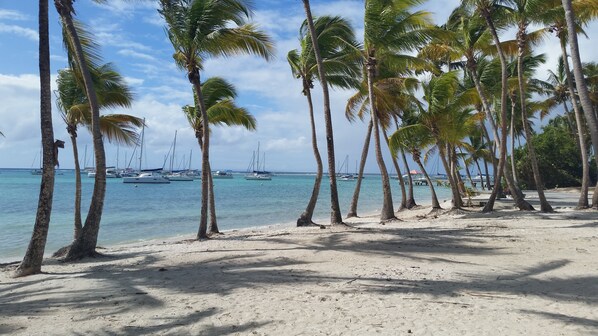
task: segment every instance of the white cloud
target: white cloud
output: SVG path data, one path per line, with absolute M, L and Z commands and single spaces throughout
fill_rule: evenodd
M 119 55 L 146 60 L 149 61 L 156 61 L 157 59 L 153 56 L 143 53 L 139 52 L 129 49 L 122 49 L 117 52 Z
M 39 36 L 37 31 L 32 29 L 23 27 L 16 25 L 7 25 L 3 23 L 0 23 L 0 32 L 14 34 L 34 41 L 38 41 L 39 40 Z
M 20 12 L 15 10 L 3 9 L 0 8 L 0 20 L 6 20 L 21 21 L 28 20 L 30 17 Z

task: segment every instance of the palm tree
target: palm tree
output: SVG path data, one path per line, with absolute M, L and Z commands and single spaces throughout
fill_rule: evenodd
M 208 121 L 207 110 L 201 89 L 200 76 L 204 61 L 209 57 L 228 56 L 239 54 L 255 54 L 269 60 L 272 54 L 272 43 L 267 35 L 259 30 L 253 24 L 245 23 L 251 13 L 249 5 L 241 0 L 217 1 L 185 0 L 160 0 L 161 7 L 159 12 L 167 23 L 167 33 L 175 51 L 173 57 L 177 66 L 186 72 L 189 82 L 193 87 L 197 96 L 197 110 L 201 112 L 203 129 L 208 130 Z M 207 228 L 210 168 L 209 159 L 209 134 L 207 131 L 203 133 L 202 164 L 202 193 L 200 222 L 197 239 L 207 238 Z
M 322 16 L 316 19 L 314 23 L 319 48 L 328 83 L 332 87 L 348 88 L 358 86 L 360 54 L 355 50 L 359 50 L 352 28 L 347 21 L 339 17 Z M 312 141 L 312 146 L 317 166 L 317 171 L 312 194 L 306 208 L 297 221 L 297 226 L 304 226 L 313 224 L 312 219 L 318 196 L 323 172 L 323 166 L 317 143 L 313 104 L 311 93 L 313 82 L 317 77 L 317 64 L 313 50 L 311 38 L 307 30 L 307 22 L 304 22 L 300 30 L 301 51 L 293 50 L 288 53 L 287 59 L 291 67 L 293 75 L 297 78 L 302 80 L 302 91 L 308 102 Z
M 92 197 L 87 217 L 80 236 L 72 243 L 65 260 L 73 260 L 96 255 L 96 248 L 106 189 L 106 164 L 104 147 L 99 120 L 100 116 L 98 99 L 95 91 L 91 74 L 88 67 L 93 55 L 84 51 L 83 44 L 73 18 L 75 11 L 73 6 L 74 0 L 54 0 L 55 7 L 60 17 L 63 27 L 63 32 L 67 41 L 68 51 L 73 54 L 70 60 L 76 65 L 71 67 L 81 78 L 89 104 L 91 113 L 90 121 L 90 127 L 92 135 L 97 173 L 95 179 Z
M 233 85 L 221 78 L 217 77 L 213 77 L 208 79 L 201 85 L 208 116 L 209 124 L 214 125 L 241 126 L 251 131 L 256 130 L 256 119 L 245 109 L 237 106 L 234 101 L 237 96 L 237 92 Z M 203 125 L 201 113 L 198 112 L 195 106 L 187 105 L 181 108 L 194 132 L 201 150 L 203 150 Z M 215 206 L 213 180 L 210 167 L 209 184 L 209 197 L 210 219 L 210 225 L 208 229 L 209 234 L 219 233 L 215 211 Z
M 587 123 L 594 148 L 595 154 L 598 147 L 598 123 L 595 116 L 590 95 L 583 74 L 583 67 L 579 51 L 575 18 L 574 11 L 571 0 L 562 0 L 562 5 L 565 12 L 565 17 L 567 25 L 567 29 L 573 67 L 573 72 L 578 95 Z M 592 203 L 592 207 L 597 208 L 598 206 L 598 184 L 597 184 Z M 595 14 L 598 5 L 595 2 L 591 2 L 592 9 Z
M 51 94 L 50 63 L 49 33 L 48 10 L 48 0 L 39 0 L 39 58 L 40 80 L 40 123 L 43 153 L 43 165 L 42 178 L 35 222 L 31 239 L 24 257 L 15 272 L 15 277 L 20 277 L 40 273 L 47 237 L 51 213 L 54 187 L 54 168 L 55 164 L 54 149 L 54 137 L 52 123 Z
M 593 147 L 598 149 L 598 131 L 595 129 L 598 124 L 594 113 L 589 114 L 585 114 L 585 110 L 581 110 L 577 101 L 577 95 L 573 76 L 570 70 L 566 45 L 569 38 L 568 33 L 568 24 L 564 8 L 560 0 L 551 0 L 552 9 L 548 11 L 543 15 L 544 23 L 550 26 L 549 31 L 554 32 L 556 36 L 559 40 L 562 54 L 562 63 L 564 67 L 564 76 L 574 112 L 577 126 L 577 136 L 583 163 L 583 168 L 587 169 L 582 175 L 588 177 L 585 183 L 589 187 L 589 166 L 585 163 L 588 161 L 587 155 L 584 161 L 583 156 L 586 152 L 582 148 L 585 144 L 584 136 L 585 132 L 584 123 L 584 114 L 590 133 Z M 580 33 L 585 34 L 583 27 L 592 19 L 596 17 L 598 7 L 594 2 L 579 1 L 574 4 L 577 10 L 574 23 L 572 25 L 575 27 L 573 35 Z M 587 193 L 588 187 L 584 187 L 584 180 L 582 177 L 582 187 L 578 207 L 583 208 L 588 208 Z M 592 201 L 592 207 L 598 208 L 598 183 Z
M 493 124 L 494 120 L 488 116 L 495 132 L 494 136 L 499 145 L 499 156 L 495 184 L 500 182 L 503 175 L 512 194 L 517 207 L 521 210 L 533 210 L 533 207 L 523 199 L 521 192 L 514 182 L 513 177 L 505 168 L 507 148 L 506 144 L 508 125 L 507 127 L 508 87 L 508 79 L 507 62 L 497 30 L 495 20 L 499 14 L 502 14 L 497 5 L 502 0 L 463 0 L 463 4 L 474 7 L 476 14 L 483 18 L 492 37 L 500 63 L 501 69 L 500 121 L 501 123 L 499 135 L 497 129 Z M 498 194 L 499 188 L 494 188 L 487 203 L 482 211 L 487 212 L 493 211 L 495 200 Z M 486 106 L 484 108 L 487 112 L 491 110 Z M 483 90 L 480 86 L 478 92 Z
M 430 13 L 421 11 L 411 12 L 412 8 L 422 2 L 417 0 L 369 0 L 365 2 L 364 33 L 364 57 L 366 68 L 368 90 L 370 109 L 370 116 L 372 120 L 376 159 L 382 176 L 383 194 L 383 202 L 380 219 L 384 221 L 395 218 L 388 172 L 382 156 L 379 129 L 381 125 L 378 118 L 379 114 L 377 110 L 374 87 L 380 69 L 385 68 L 400 71 L 405 69 L 405 64 L 415 64 L 421 62 L 415 57 L 402 54 L 423 45 L 431 36 L 434 30 L 431 26 Z
M 74 240 L 79 237 L 82 229 L 81 212 L 81 181 L 77 141 L 77 132 L 78 126 L 89 126 L 91 113 L 88 101 L 80 81 L 71 69 L 59 70 L 57 82 L 58 87 L 57 94 L 57 104 L 63 119 L 67 125 L 67 131 L 71 138 L 73 149 L 76 182 L 74 224 Z M 91 71 L 95 88 L 98 98 L 98 102 L 101 108 L 122 107 L 131 107 L 132 94 L 124 79 L 114 68 L 111 64 L 106 64 Z M 111 142 L 123 143 L 129 145 L 137 142 L 138 136 L 134 128 L 142 126 L 143 122 L 140 118 L 124 114 L 100 115 L 100 128 L 104 136 Z
M 306 21 L 313 48 L 318 74 L 322 88 L 323 93 L 324 117 L 325 121 L 326 139 L 328 159 L 328 169 L 330 186 L 331 204 L 331 224 L 342 224 L 342 217 L 340 209 L 336 179 L 336 175 L 333 130 L 331 116 L 330 100 L 328 86 L 328 82 L 324 66 L 319 44 L 317 40 L 317 34 L 312 15 L 309 0 L 303 0 L 304 9 L 306 14 Z

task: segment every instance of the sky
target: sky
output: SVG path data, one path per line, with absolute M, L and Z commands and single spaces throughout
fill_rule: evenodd
M 213 127 L 210 148 L 212 169 L 246 170 L 258 145 L 266 154 L 267 170 L 303 172 L 315 170 L 306 99 L 301 93 L 301 82 L 292 76 L 286 58 L 287 52 L 298 47 L 298 31 L 304 16 L 302 2 L 295 0 L 255 0 L 252 21 L 269 34 L 275 42 L 277 56 L 269 62 L 253 56 L 239 56 L 206 60 L 202 79 L 219 75 L 234 84 L 238 90 L 237 104 L 246 108 L 257 118 L 257 131 L 251 132 L 236 128 Z M 106 110 L 102 113 L 127 113 L 146 119 L 143 168 L 162 167 L 177 130 L 176 168 L 186 168 L 192 150 L 192 168 L 200 167 L 199 146 L 181 110 L 181 106 L 192 103 L 191 87 L 182 71 L 176 68 L 172 59 L 173 50 L 164 30 L 165 23 L 157 11 L 157 1 L 134 1 L 108 0 L 106 4 L 98 4 L 88 0 L 75 1 L 77 18 L 88 26 L 101 46 L 104 61 L 114 63 L 135 93 L 135 100 L 131 109 Z M 39 94 L 37 12 L 37 1 L 0 1 L 0 125 L 0 130 L 6 137 L 0 137 L 0 168 L 27 168 L 39 166 L 40 137 L 39 120 Z M 349 170 L 353 171 L 360 154 L 367 126 L 362 122 L 349 123 L 344 116 L 345 103 L 353 92 L 344 90 L 331 90 L 331 101 L 336 157 L 339 164 L 349 155 Z M 363 1 L 343 0 L 311 0 L 314 16 L 327 14 L 340 15 L 348 19 L 354 27 L 358 38 L 363 36 Z M 50 1 L 51 70 L 54 90 L 57 71 L 66 67 L 66 56 L 63 46 L 58 16 Z M 74 168 L 72 150 L 66 129 L 54 102 L 53 115 L 55 138 L 66 141 L 66 148 L 59 151 L 60 168 Z M 538 78 L 547 78 L 547 70 L 554 68 L 561 51 L 557 39 L 552 37 L 536 50 L 546 54 L 549 61 L 538 69 Z M 437 23 L 442 23 L 458 4 L 459 0 L 430 0 L 420 8 L 430 11 Z M 106 144 L 107 165 L 126 166 L 133 155 L 133 148 Z M 326 163 L 325 137 L 320 88 L 316 86 L 314 93 L 319 147 Z M 91 164 L 92 148 L 91 139 L 86 129 L 80 128 L 78 145 L 82 162 L 87 148 L 87 166 Z M 598 54 L 589 38 L 580 37 L 580 47 L 583 61 L 598 61 Z M 379 171 L 371 150 L 365 170 L 372 173 Z M 595 21 L 586 29 L 590 39 L 598 35 L 598 25 Z M 436 160 L 430 160 L 427 168 L 434 172 L 442 171 Z M 513 39 L 513 31 L 501 33 L 501 39 Z M 131 165 L 136 168 L 139 162 L 136 154 Z

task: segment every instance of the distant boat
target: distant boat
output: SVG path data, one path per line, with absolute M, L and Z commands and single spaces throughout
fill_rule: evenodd
M 123 183 L 133 183 L 140 184 L 138 183 L 157 184 L 167 184 L 171 181 L 158 172 L 163 169 L 158 169 L 142 171 L 141 169 L 142 161 L 143 150 L 144 136 L 145 120 L 144 118 L 141 135 L 139 163 L 139 172 L 140 172 L 138 176 L 126 177 L 123 178 Z
M 252 159 L 250 164 L 248 168 L 248 172 L 245 176 L 245 180 L 272 180 L 271 173 L 265 170 L 265 152 L 264 157 L 262 164 L 264 166 L 260 167 L 260 144 L 258 141 L 257 156 L 255 150 L 253 153 Z
M 194 181 L 193 177 L 188 175 L 183 172 L 174 172 L 173 169 L 175 158 L 176 143 L 177 137 L 177 130 L 175 130 L 175 134 L 173 143 L 172 152 L 170 163 L 170 172 L 164 176 L 169 180 L 172 181 Z
M 216 171 L 216 172 L 212 174 L 212 178 L 215 179 L 231 179 L 233 178 L 233 174 L 231 172 L 227 171 Z
M 142 172 L 137 176 L 133 177 L 123 177 L 123 183 L 136 183 L 159 184 L 166 184 L 171 183 L 169 179 L 163 176 L 157 171 L 148 171 Z
M 345 170 L 345 173 L 341 175 L 342 174 L 337 174 L 338 177 L 339 175 L 339 180 L 342 181 L 355 181 L 355 177 L 353 174 L 349 174 L 348 169 L 348 163 L 349 157 L 350 156 L 346 155 L 345 159 L 339 169 L 339 173 L 343 168 L 344 166 Z

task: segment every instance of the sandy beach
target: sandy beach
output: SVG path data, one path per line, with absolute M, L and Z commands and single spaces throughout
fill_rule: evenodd
M 426 207 L 399 213 L 400 220 L 380 225 L 375 215 L 347 221 L 352 227 L 316 228 L 284 228 L 276 227 L 234 231 L 203 242 L 163 240 L 111 247 L 100 250 L 106 257 L 69 264 L 47 259 L 44 274 L 18 279 L 9 277 L 15 265 L 3 265 L 0 277 L 0 334 L 23 335 L 429 335 L 597 335 L 598 328 L 598 213 L 592 210 L 581 211 L 573 210 L 577 194 L 560 191 L 547 193 L 558 213 L 521 212 L 513 210 L 508 201 L 500 201 L 500 211 L 482 215 L 478 209 L 433 217 L 424 217 L 430 210 Z

